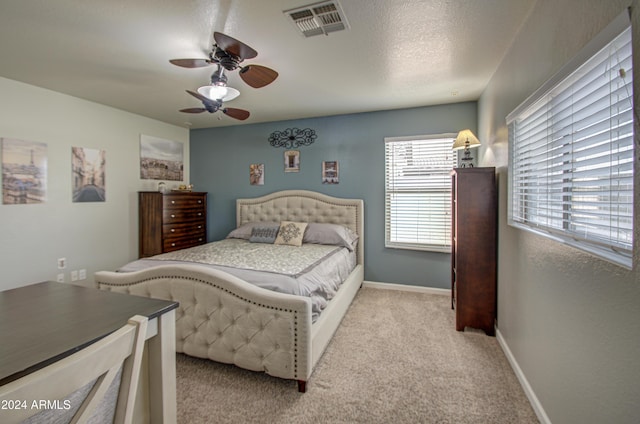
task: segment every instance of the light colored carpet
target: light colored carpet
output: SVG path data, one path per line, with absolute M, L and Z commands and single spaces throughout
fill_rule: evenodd
M 361 289 L 315 370 L 304 394 L 298 393 L 295 382 L 179 354 L 177 358 L 178 423 L 483 423 L 538 423 L 537 418 L 495 338 L 474 331 L 456 332 L 449 297 L 445 296 L 369 288 Z

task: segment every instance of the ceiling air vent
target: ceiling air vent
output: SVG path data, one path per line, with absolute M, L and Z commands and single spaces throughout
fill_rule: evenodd
M 293 23 L 305 37 L 309 37 L 323 34 L 327 35 L 332 32 L 344 30 L 348 28 L 348 24 L 341 8 L 337 1 L 325 1 L 298 8 L 287 10 L 283 12 L 290 17 Z

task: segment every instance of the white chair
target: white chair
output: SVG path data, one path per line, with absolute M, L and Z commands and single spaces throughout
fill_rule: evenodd
M 143 352 L 148 318 L 136 315 L 129 320 L 127 324 L 115 332 L 87 347 L 59 361 L 19 379 L 0 387 L 0 403 L 7 408 L 0 408 L 0 423 L 43 422 L 58 422 L 85 423 L 98 422 L 131 423 Z M 121 374 L 121 379 L 115 378 Z

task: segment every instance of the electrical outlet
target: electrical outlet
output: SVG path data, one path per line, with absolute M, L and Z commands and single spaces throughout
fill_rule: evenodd
M 57 263 L 58 269 L 65 269 L 66 267 L 66 258 L 58 258 Z
M 79 280 L 85 280 L 87 278 L 86 275 L 86 269 L 81 269 L 78 274 Z
M 77 281 L 78 279 L 78 272 L 77 270 L 73 270 L 72 272 L 71 270 L 71 281 Z
M 65 278 L 64 273 L 59 273 L 57 276 L 57 282 L 63 283 L 65 282 Z

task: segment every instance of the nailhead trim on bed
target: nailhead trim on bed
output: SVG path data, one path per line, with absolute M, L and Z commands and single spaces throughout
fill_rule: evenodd
M 175 281 L 176 280 L 187 280 L 197 283 L 201 283 L 215 288 L 240 300 L 262 308 L 293 314 L 294 321 L 293 334 L 293 373 L 296 379 L 303 379 L 307 377 L 299 375 L 298 368 L 298 357 L 299 353 L 298 344 L 298 334 L 297 330 L 298 322 L 298 311 L 292 309 L 270 306 L 253 301 L 230 291 L 222 286 L 197 278 L 179 275 L 158 275 L 151 278 L 147 278 L 128 284 L 106 283 L 101 282 L 100 287 L 107 290 L 120 292 L 124 291 L 128 294 L 135 294 L 140 295 L 141 293 L 131 289 L 132 286 L 146 283 L 153 280 L 164 279 Z M 185 301 L 175 297 L 171 293 L 168 299 L 162 296 L 153 296 L 148 286 L 144 287 L 146 297 L 151 297 L 180 302 L 177 312 L 176 319 L 176 324 L 184 316 L 186 315 L 184 311 L 189 307 L 193 307 L 198 303 L 197 299 L 193 298 L 191 305 L 187 306 L 182 303 Z M 180 337 L 182 342 L 197 333 L 198 328 L 206 322 L 204 320 L 194 331 L 186 335 L 179 336 L 176 330 L 176 338 Z M 222 308 L 222 301 L 218 298 L 218 307 Z M 238 318 L 232 318 L 231 321 L 233 325 Z M 261 331 L 267 327 L 263 324 L 261 324 Z M 220 336 L 227 330 L 223 330 L 217 334 Z M 279 349 L 281 346 L 276 343 L 274 348 Z M 119 287 L 125 290 L 114 290 L 115 287 Z M 237 353 L 237 349 L 232 349 L 232 353 Z M 251 339 L 247 339 L 246 342 L 248 345 Z M 252 312 L 247 307 L 247 313 Z M 279 318 L 276 314 L 273 318 Z M 213 312 L 207 316 L 213 315 Z M 262 359 L 267 356 L 261 356 Z

